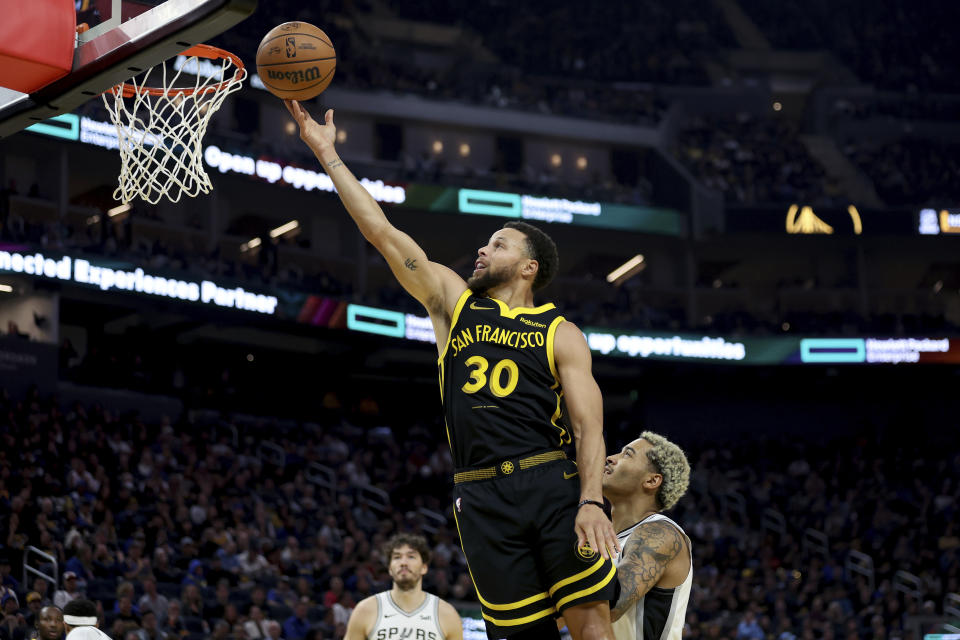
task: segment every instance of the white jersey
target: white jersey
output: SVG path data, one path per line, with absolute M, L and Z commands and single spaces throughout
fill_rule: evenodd
M 685 579 L 679 586 L 667 589 L 654 587 L 629 610 L 624 613 L 613 625 L 615 640 L 681 640 L 692 582 L 693 566 L 691 549 L 690 569 Z M 686 537 L 681 527 L 669 518 L 661 514 L 654 514 L 618 534 L 618 540 L 621 550 L 616 559 L 616 564 L 620 563 L 627 540 L 637 527 L 642 524 L 662 520 L 675 527 Z M 688 548 L 691 543 L 687 537 Z
M 376 622 L 368 635 L 368 640 L 444 640 L 445 637 L 441 630 L 439 619 L 439 598 L 433 594 L 425 593 L 425 598 L 421 605 L 411 612 L 406 612 L 393 601 L 390 590 L 375 595 L 378 609 Z
M 74 628 L 65 636 L 69 640 L 111 640 L 109 636 L 96 627 L 92 626 L 79 626 Z

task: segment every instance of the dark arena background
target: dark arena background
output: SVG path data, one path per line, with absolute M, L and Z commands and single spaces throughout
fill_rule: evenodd
M 336 108 L 339 153 L 397 226 L 416 239 L 431 258 L 468 277 L 478 248 L 508 219 L 527 219 L 553 235 L 562 257 L 559 274 L 536 302 L 552 301 L 585 332 L 604 399 L 605 439 L 611 453 L 650 428 L 682 445 L 693 467 L 690 493 L 669 513 L 691 536 L 695 570 L 684 638 L 895 640 L 960 638 L 960 600 L 960 41 L 949 32 L 960 18 L 957 2 L 693 0 L 575 3 L 566 1 L 262 0 L 253 15 L 210 41 L 239 55 L 251 72 L 260 37 L 282 21 L 301 20 L 323 27 L 337 49 L 337 69 L 329 89 L 305 106 L 315 115 Z M 422 307 L 399 287 L 380 255 L 362 239 L 282 104 L 253 76 L 214 116 L 201 144 L 212 193 L 174 203 L 117 203 L 118 139 L 100 98 L 0 141 L 0 640 L 32 638 L 38 607 L 84 594 L 102 607 L 100 627 L 116 640 L 341 639 L 355 603 L 390 586 L 380 546 L 397 531 L 421 532 L 434 550 L 424 587 L 457 607 L 468 639 L 486 637 L 451 511 L 452 465 L 440 405 L 433 329 Z

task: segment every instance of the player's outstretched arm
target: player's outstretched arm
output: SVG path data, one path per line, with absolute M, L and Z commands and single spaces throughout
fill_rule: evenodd
M 327 111 L 322 125 L 316 122 L 301 104 L 287 99 L 284 103 L 299 126 L 301 139 L 308 144 L 333 182 L 339 196 L 363 235 L 383 255 L 395 276 L 406 291 L 423 304 L 432 316 L 449 314 L 466 287 L 465 281 L 448 267 L 429 261 L 424 251 L 414 240 L 391 224 L 378 204 L 344 164 L 335 150 L 336 131 L 332 109 Z
M 463 624 L 461 619 L 455 608 L 444 600 L 439 600 L 439 621 L 441 630 L 444 634 L 445 640 L 463 640 Z
M 567 405 L 569 421 L 576 441 L 576 454 L 581 486 L 581 500 L 590 500 L 602 503 L 602 474 L 606 457 L 602 426 L 602 394 L 592 374 L 592 360 L 588 345 L 581 331 L 572 322 L 562 322 L 557 329 L 554 346 L 555 362 Z M 585 505 L 578 510 L 576 528 L 580 544 L 588 541 L 591 548 L 601 553 L 605 558 L 620 550 L 612 524 L 600 507 L 593 505 Z
M 618 577 L 621 587 L 620 596 L 611 610 L 611 621 L 616 621 L 660 581 L 667 569 L 670 562 L 684 550 L 685 542 L 683 535 L 674 527 L 663 521 L 655 521 L 639 525 L 630 536 L 624 546 L 624 552 L 618 567 Z
M 371 596 L 361 601 L 352 611 L 348 622 L 344 640 L 365 640 L 371 631 L 376 620 L 378 607 L 375 595 Z

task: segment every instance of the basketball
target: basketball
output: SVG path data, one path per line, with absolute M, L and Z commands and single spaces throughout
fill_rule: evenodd
M 312 99 L 325 90 L 332 80 L 336 66 L 336 54 L 330 39 L 321 29 L 307 23 L 295 21 L 281 24 L 269 31 L 258 46 L 256 63 L 259 76 L 266 88 L 278 98 L 303 101 Z

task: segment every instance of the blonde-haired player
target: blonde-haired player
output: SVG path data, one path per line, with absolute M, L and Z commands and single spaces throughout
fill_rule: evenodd
M 613 522 L 622 549 L 617 558 L 620 595 L 610 611 L 616 640 L 680 640 L 692 581 L 692 553 L 689 539 L 677 523 L 660 512 L 674 506 L 686 492 L 689 485 L 690 467 L 685 455 L 679 447 L 660 435 L 647 431 L 616 454 L 607 457 L 603 478 L 603 495 L 611 501 Z

